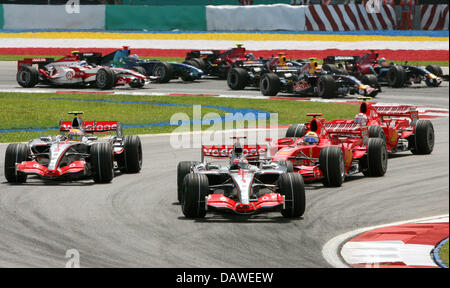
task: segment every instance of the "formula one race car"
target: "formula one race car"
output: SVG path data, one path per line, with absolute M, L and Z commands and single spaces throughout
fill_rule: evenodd
M 196 50 L 188 52 L 184 63 L 190 65 L 194 66 L 200 69 L 210 76 L 216 76 L 222 79 L 226 79 L 227 75 L 229 71 L 234 65 L 236 61 L 246 61 L 248 57 L 252 57 L 252 54 L 248 55 L 245 49 L 242 44 L 237 44 L 237 47 L 231 49 L 223 52 L 218 50 Z
M 140 59 L 138 55 L 130 55 L 131 52 L 128 46 L 123 46 L 123 48 L 104 56 L 100 53 L 79 53 L 81 58 L 81 59 L 86 58 L 91 63 L 98 65 L 117 67 L 120 67 L 136 71 L 144 75 L 153 76 L 156 81 L 160 83 L 166 83 L 173 79 L 177 79 L 180 78 L 185 81 L 193 81 L 201 78 L 204 74 L 202 70 L 197 68 L 194 66 L 183 63 L 171 62 L 165 62 L 157 60 L 148 60 Z
M 278 139 L 273 146 L 273 161 L 292 161 L 294 171 L 300 173 L 306 181 L 322 180 L 324 185 L 337 187 L 341 186 L 346 176 L 361 172 L 366 176 L 378 177 L 384 175 L 387 169 L 387 164 L 388 158 L 386 146 L 383 140 L 378 138 L 369 138 L 367 126 L 356 123 L 339 123 L 327 122 L 322 118 L 317 119 L 316 116 L 322 116 L 322 113 L 311 113 L 307 116 L 313 116 L 312 120 L 305 124 L 294 124 L 287 130 L 286 134 L 287 138 Z
M 182 206 L 183 214 L 188 218 L 203 218 L 208 211 L 227 212 L 243 215 L 249 215 L 264 212 L 280 211 L 285 218 L 294 218 L 301 217 L 305 210 L 305 192 L 303 180 L 300 174 L 291 172 L 286 161 L 276 162 L 260 157 L 267 153 L 267 147 L 259 145 L 241 145 L 239 140 L 233 145 L 202 146 L 202 162 L 183 161 L 178 164 L 178 196 Z M 228 163 L 224 164 L 209 162 L 205 161 L 204 157 L 228 159 Z
M 99 89 L 108 90 L 121 85 L 129 85 L 133 88 L 142 88 L 148 81 L 148 77 L 135 71 L 121 68 L 115 68 L 90 64 L 86 61 L 80 59 L 80 55 L 74 53 L 56 61 L 52 58 L 27 58 L 18 62 L 17 83 L 23 87 L 28 88 L 34 87 L 38 84 L 42 84 L 56 86 L 72 86 L 76 85 L 85 86 L 93 86 Z
M 124 173 L 138 173 L 142 166 L 142 146 L 139 136 L 122 135 L 122 127 L 119 121 L 83 121 L 78 115 L 83 112 L 70 112 L 76 116 L 72 122 L 60 122 L 60 128 L 61 134 L 56 136 L 43 136 L 30 141 L 26 144 L 22 143 L 9 144 L 6 150 L 4 172 L 7 181 L 11 183 L 25 183 L 28 175 L 34 175 L 47 180 L 67 180 L 72 181 L 92 178 L 96 183 L 110 183 L 114 177 L 114 170 L 119 170 Z M 99 139 L 93 134 L 100 133 L 108 133 L 116 131 L 116 135 Z
M 267 73 L 261 78 L 260 85 L 260 90 L 263 95 L 270 96 L 276 96 L 279 92 L 318 96 L 324 98 L 331 98 L 339 96 L 344 96 L 348 94 L 353 94 L 357 93 L 361 95 L 375 97 L 380 90 L 375 87 L 364 84 L 353 76 L 341 74 L 333 73 L 324 70 L 320 68 L 317 61 L 299 63 L 296 65 L 292 65 L 290 69 L 277 69 L 275 74 L 274 72 Z M 297 67 L 299 64 L 300 68 Z
M 419 84 L 423 81 L 429 87 L 436 87 L 441 84 L 444 76 L 441 68 L 437 65 L 429 65 L 424 68 L 406 64 L 402 65 L 398 65 L 393 63 L 388 64 L 384 58 L 379 58 L 378 52 L 372 51 L 360 57 L 358 56 L 330 56 L 324 59 L 324 66 L 325 64 L 332 69 L 337 69 L 340 71 L 344 71 L 360 79 L 367 79 L 369 85 L 376 82 L 382 85 L 386 85 L 395 88 L 399 88 L 413 84 Z
M 406 151 L 410 150 L 414 154 L 429 154 L 433 151 L 435 139 L 433 123 L 430 120 L 420 119 L 415 106 L 407 105 L 398 105 L 394 106 L 380 105 L 374 105 L 365 101 L 371 98 L 361 97 L 358 98 L 363 100 L 360 107 L 360 114 L 357 115 L 354 120 L 337 120 L 331 122 L 337 124 L 348 124 L 352 125 L 356 122 L 363 123 L 368 126 L 369 137 L 374 138 L 380 138 L 385 142 L 388 152 L 392 153 Z
M 235 90 L 241 90 L 248 86 L 260 88 L 260 82 L 263 76 L 268 73 L 272 73 L 276 74 L 281 78 L 286 78 L 286 74 L 298 74 L 302 65 L 294 61 L 287 61 L 285 54 L 280 53 L 278 57 L 266 58 L 255 58 L 250 54 L 245 61 L 238 60 L 234 64 L 233 68 L 230 69 L 227 76 L 227 83 L 230 89 Z

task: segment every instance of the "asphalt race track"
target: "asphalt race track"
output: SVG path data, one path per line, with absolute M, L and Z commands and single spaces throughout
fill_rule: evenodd
M 65 267 L 67 249 L 77 249 L 80 253 L 82 267 L 293 267 L 329 267 L 321 253 L 322 247 L 332 237 L 357 228 L 449 213 L 449 118 L 433 119 L 436 136 L 435 152 L 426 156 L 417 156 L 407 152 L 392 156 L 389 161 L 387 174 L 381 178 L 366 178 L 359 174 L 348 179 L 341 188 L 323 188 L 321 183 L 307 185 L 307 211 L 302 219 L 286 220 L 278 213 L 263 214 L 248 219 L 210 214 L 203 220 L 189 220 L 184 218 L 176 199 L 176 168 L 179 161 L 200 159 L 199 149 L 175 150 L 168 145 L 169 136 L 143 136 L 144 164 L 142 172 L 137 175 L 117 175 L 112 184 L 94 185 L 92 181 L 65 183 L 48 183 L 32 178 L 24 185 L 8 185 L 1 168 L 0 176 L 0 267 Z M 449 108 L 448 83 L 444 83 L 442 88 L 425 88 L 386 89 L 376 98 L 382 102 L 389 102 L 427 105 Z M 260 95 L 259 91 L 231 92 L 223 80 L 203 80 L 198 83 L 184 83 L 178 80 L 168 84 L 150 84 L 149 92 Z M 16 89 L 15 62 L 0 65 L 0 89 Z M 3 167 L 6 145 L 0 145 L 0 162 Z

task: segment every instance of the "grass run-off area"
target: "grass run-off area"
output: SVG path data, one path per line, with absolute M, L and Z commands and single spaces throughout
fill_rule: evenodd
M 440 247 L 439 252 L 439 256 L 442 262 L 448 267 L 449 267 L 449 242 L 448 240 L 445 244 Z
M 51 58 L 58 59 L 63 57 L 63 55 L 52 55 L 54 56 L 46 55 L 0 55 L 0 61 L 15 61 L 22 60 L 25 58 Z M 434 64 L 438 65 L 442 67 L 449 67 L 449 61 L 409 61 L 408 65 L 421 66 L 425 66 L 429 65 Z M 172 62 L 183 62 L 185 58 L 179 57 L 141 57 L 144 59 L 156 59 L 161 61 Z M 388 59 L 387 62 L 393 62 L 397 64 L 404 64 L 404 61 L 392 61 Z M 322 64 L 322 59 L 318 59 L 319 64 Z M 294 58 L 290 60 L 295 60 Z
M 18 93 L 0 93 L 0 103 L 2 103 L 2 113 L 0 113 L 0 142 L 23 142 L 44 135 L 58 134 L 57 128 L 60 120 L 69 121 L 74 117 L 66 113 L 70 111 L 84 111 L 83 120 L 112 121 L 120 121 L 125 127 L 131 125 L 144 125 L 148 127 L 128 128 L 124 130 L 124 134 L 150 134 L 171 132 L 180 126 L 174 125 L 167 125 L 174 113 L 185 113 L 191 121 L 194 114 L 192 105 L 202 105 L 201 112 L 203 119 L 218 119 L 217 115 L 224 116 L 228 113 L 235 113 L 241 109 L 250 109 L 272 113 L 278 113 L 278 124 L 304 123 L 310 119 L 306 114 L 312 112 L 321 112 L 327 120 L 353 118 L 358 111 L 358 105 L 301 101 L 253 99 L 238 99 L 196 96 L 144 96 L 92 94 Z M 202 129 L 221 129 L 230 128 L 223 123 L 221 127 L 203 124 Z M 268 120 L 264 122 L 258 122 L 258 127 L 262 124 L 266 126 L 276 124 Z M 254 127 L 255 123 L 245 121 L 244 126 Z M 42 129 L 42 131 L 26 131 L 35 128 Z M 224 107 L 236 109 L 231 112 Z M 218 113 L 214 115 L 205 115 L 208 113 Z M 158 123 L 163 123 L 162 125 L 150 126 Z M 18 129 L 10 132 L 11 129 Z

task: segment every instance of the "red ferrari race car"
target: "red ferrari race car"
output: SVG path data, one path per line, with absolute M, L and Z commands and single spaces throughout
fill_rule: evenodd
M 114 177 L 114 171 L 119 170 L 124 173 L 138 173 L 142 166 L 142 146 L 139 136 L 122 135 L 122 127 L 119 121 L 83 121 L 78 115 L 83 112 L 70 112 L 76 116 L 71 123 L 61 121 L 60 126 L 61 134 L 56 136 L 43 136 L 25 143 L 14 143 L 7 146 L 5 157 L 4 174 L 9 183 L 25 183 L 28 175 L 36 175 L 41 178 L 49 180 L 79 180 L 92 178 L 96 183 L 110 183 Z M 100 133 L 109 133 L 114 131 L 116 135 L 99 139 L 95 134 Z
M 416 107 L 409 105 L 385 106 L 386 105 L 368 103 L 366 100 L 372 99 L 369 97 L 358 97 L 363 100 L 360 107 L 360 114 L 357 115 L 354 120 L 337 120 L 331 122 L 337 124 L 353 124 L 355 121 L 364 123 L 368 126 L 369 132 L 369 137 L 374 138 L 379 138 L 385 141 L 387 149 L 390 153 L 400 152 L 409 150 L 415 154 L 429 154 L 433 151 L 435 139 L 433 123 L 430 120 L 420 119 Z
M 64 57 L 56 61 L 52 58 L 27 58 L 18 62 L 18 70 L 16 78 L 19 85 L 25 88 L 30 88 L 40 84 L 55 86 L 92 86 L 104 90 L 112 89 L 116 86 L 130 85 L 133 88 L 142 88 L 145 84 L 149 82 L 150 78 L 142 74 L 132 70 L 121 68 L 98 66 L 80 59 L 83 53 L 74 52 L 70 55 Z
M 241 145 L 239 140 L 233 145 L 202 146 L 202 162 L 188 161 L 180 162 L 178 166 L 178 198 L 181 203 L 183 214 L 188 218 L 203 218 L 208 211 L 219 212 L 229 212 L 241 215 L 250 215 L 265 212 L 280 212 L 285 218 L 297 218 L 303 216 L 305 209 L 305 192 L 303 179 L 300 174 L 288 171 L 287 161 L 275 162 L 266 157 L 267 147 L 259 145 Z M 211 157 L 218 160 L 222 159 L 229 160 L 224 163 L 205 161 L 205 157 Z
M 246 61 L 249 57 L 253 59 L 253 55 L 247 54 L 245 49 L 242 44 L 237 44 L 237 47 L 231 49 L 226 51 L 212 50 L 195 50 L 187 53 L 186 59 L 184 63 L 195 67 L 202 70 L 206 75 L 212 76 L 216 76 L 222 79 L 226 79 L 229 71 L 234 65 L 238 61 Z
M 305 124 L 297 124 L 291 125 L 286 134 L 287 138 L 279 139 L 271 149 L 273 154 L 273 161 L 291 161 L 293 166 L 293 170 L 302 175 L 305 181 L 310 181 L 321 180 L 325 186 L 333 186 L 337 187 L 341 186 L 346 176 L 361 172 L 366 176 L 372 176 L 376 177 L 384 175 L 387 169 L 387 163 L 388 159 L 386 147 L 383 140 L 378 138 L 369 138 L 367 126 L 356 123 L 341 123 L 325 122 L 325 119 L 315 117 L 323 115 L 320 113 L 311 113 L 307 116 L 313 116 L 312 120 Z

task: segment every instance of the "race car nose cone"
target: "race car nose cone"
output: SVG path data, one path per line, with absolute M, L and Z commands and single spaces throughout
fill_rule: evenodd
M 236 209 L 237 212 L 244 213 L 248 213 L 253 211 L 254 210 L 254 206 L 250 204 L 243 204 L 241 203 L 237 205 L 235 209 Z

